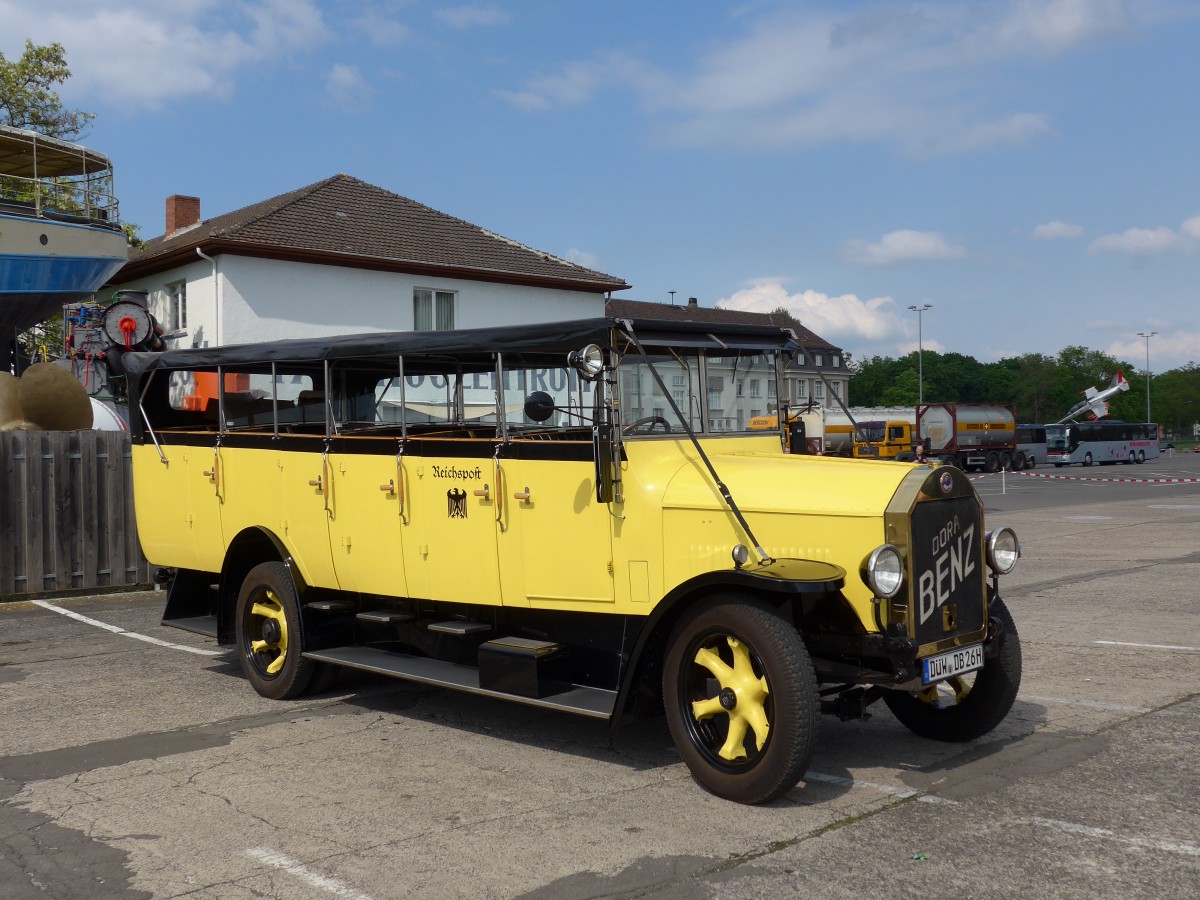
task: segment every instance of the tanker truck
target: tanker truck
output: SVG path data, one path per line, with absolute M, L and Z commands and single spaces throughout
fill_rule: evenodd
M 926 442 L 928 457 L 967 470 L 980 469 L 989 472 L 1011 467 L 1016 449 L 1016 413 L 1013 404 L 973 403 L 951 403 L 918 404 L 916 417 L 918 438 Z
M 804 420 L 810 453 L 837 456 L 861 458 L 893 458 L 896 452 L 881 448 L 887 441 L 887 435 L 897 431 L 901 425 L 904 429 L 904 448 L 912 450 L 911 429 L 915 423 L 912 407 L 850 407 L 846 410 L 833 407 L 826 408 L 816 407 L 810 410 L 794 409 L 790 413 L 790 421 Z M 751 418 L 747 426 L 751 430 L 778 430 L 778 414 L 772 414 Z

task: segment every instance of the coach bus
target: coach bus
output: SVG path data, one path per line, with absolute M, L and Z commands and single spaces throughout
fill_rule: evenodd
M 1017 424 L 1015 437 L 1016 449 L 1013 455 L 1013 461 L 1012 470 L 1017 471 L 1028 468 L 1033 468 L 1040 462 L 1045 462 L 1047 458 L 1047 426 L 1036 424 Z
M 1156 423 L 1130 423 L 1115 421 L 1096 421 L 1046 426 L 1047 460 L 1057 466 L 1080 464 L 1084 466 L 1141 463 L 1159 456 L 1158 427 Z
M 997 587 L 1021 552 L 1011 528 L 985 527 L 983 503 L 961 470 L 793 454 L 786 405 L 777 431 L 750 430 L 761 385 L 777 386 L 799 348 L 791 332 L 760 326 L 599 319 L 472 330 L 363 334 L 123 355 L 134 415 L 130 428 L 138 531 L 144 550 L 169 585 L 164 622 L 231 645 L 250 684 L 263 696 L 283 700 L 321 689 L 339 666 L 615 722 L 637 712 L 664 713 L 681 756 L 699 783 L 719 797 L 763 803 L 790 791 L 808 767 L 820 711 L 852 720 L 881 700 L 908 729 L 928 738 L 960 742 L 986 735 L 1004 719 L 1018 695 L 1021 661 L 1018 634 Z

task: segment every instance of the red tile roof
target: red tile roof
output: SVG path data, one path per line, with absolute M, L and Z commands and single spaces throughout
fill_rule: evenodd
M 623 280 L 539 251 L 350 176 L 342 174 L 201 222 L 195 226 L 148 240 L 142 250 L 134 252 L 112 281 L 121 282 L 179 265 L 182 259 L 194 260 L 197 248 L 218 252 L 337 265 L 579 290 L 604 292 L 629 288 Z

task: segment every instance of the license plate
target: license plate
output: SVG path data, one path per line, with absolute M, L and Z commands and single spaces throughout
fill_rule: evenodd
M 983 648 L 981 643 L 936 655 L 923 660 L 923 684 L 929 684 L 956 675 L 982 668 L 984 664 Z

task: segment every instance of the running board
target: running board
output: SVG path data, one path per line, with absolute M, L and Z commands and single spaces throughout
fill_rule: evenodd
M 442 687 L 605 720 L 612 719 L 617 695 L 615 691 L 573 685 L 563 692 L 539 698 L 527 697 L 480 687 L 478 668 L 440 660 L 366 647 L 338 647 L 317 651 L 305 651 L 303 657 L 317 661 L 340 665 L 429 685 Z
M 162 620 L 161 625 L 172 627 L 213 638 L 218 640 L 218 620 L 216 615 L 206 615 L 208 616 L 185 617 Z

